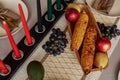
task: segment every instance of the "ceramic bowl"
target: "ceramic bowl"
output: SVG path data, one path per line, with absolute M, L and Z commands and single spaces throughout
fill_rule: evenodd
M 13 12 L 19 15 L 20 17 L 18 6 L 19 2 L 21 4 L 23 9 L 26 20 L 28 19 L 28 11 L 27 7 L 23 1 L 21 0 L 0 0 L 0 7 L 2 7 L 8 9 Z M 5 38 L 7 37 L 6 32 L 2 26 L 0 26 L 0 39 Z M 17 34 L 15 33 L 19 32 L 20 29 L 22 29 L 22 25 L 21 20 L 17 28 L 15 28 L 11 31 L 12 35 Z

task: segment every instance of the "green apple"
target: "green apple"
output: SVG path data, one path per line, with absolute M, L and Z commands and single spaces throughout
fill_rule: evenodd
M 78 12 L 82 12 L 81 11 L 79 4 L 75 3 L 69 3 L 67 7 L 67 9 L 72 8 L 76 9 Z
M 103 69 L 107 67 L 109 61 L 107 53 L 99 52 L 98 51 L 95 55 L 94 61 L 94 65 L 102 70 Z

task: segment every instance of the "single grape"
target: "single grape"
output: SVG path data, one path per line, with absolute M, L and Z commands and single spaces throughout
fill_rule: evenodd
M 108 26 L 104 29 L 106 29 L 106 32 L 110 33 L 111 28 L 112 27 Z
M 62 48 L 66 48 L 66 44 L 62 45 L 60 47 Z
M 46 43 L 47 46 L 50 46 L 51 44 L 50 40 L 49 42 L 48 40 Z
M 112 27 L 116 29 L 117 29 L 117 25 L 115 23 Z
M 56 30 L 56 33 L 58 36 L 61 31 L 58 27 Z
M 100 28 L 102 32 L 105 28 L 105 25 L 103 23 L 99 25 L 102 27 Z
M 59 40 L 57 38 L 54 42 L 54 44 L 59 44 Z
M 55 41 L 56 39 L 56 37 L 52 36 L 48 39 L 50 39 L 50 41 Z
M 58 34 L 62 37 L 60 38 L 66 38 L 66 37 L 65 33 L 61 32 Z
M 55 52 L 56 55 L 60 55 L 60 52 L 58 48 Z
M 111 33 L 110 35 L 112 38 L 116 37 L 115 33 Z
M 65 45 L 66 44 L 62 39 L 60 42 L 60 45 Z
M 62 39 L 64 37 L 62 35 L 58 35 L 58 39 Z
M 46 50 L 48 47 L 48 46 L 44 44 L 42 47 L 42 48 Z
M 53 50 L 57 50 L 58 48 L 57 44 L 56 46 L 55 44 L 53 47 Z
M 120 30 L 118 29 L 116 29 L 116 35 L 120 36 L 118 35 L 120 35 Z
M 110 34 L 109 33 L 105 33 L 105 37 L 109 37 Z
M 55 53 L 53 52 L 55 51 L 51 50 L 49 52 L 51 55 Z
M 52 43 L 49 47 L 48 45 L 49 49 L 53 50 L 51 49 L 53 49 Z
M 113 33 L 115 33 L 116 29 L 115 27 L 111 27 L 111 28 L 110 32 Z
M 57 37 L 58 35 L 54 33 L 53 34 L 52 32 L 51 37 Z
M 66 43 L 67 45 L 68 41 L 67 39 L 63 39 L 64 43 Z
M 54 29 L 53 27 L 52 32 L 56 34 L 57 32 L 55 28 Z
M 105 33 L 103 32 L 101 32 L 102 36 L 105 37 Z
M 62 54 L 64 52 L 64 48 L 61 48 L 60 46 L 59 50 Z
M 48 53 L 52 50 L 48 48 L 44 51 L 46 51 Z

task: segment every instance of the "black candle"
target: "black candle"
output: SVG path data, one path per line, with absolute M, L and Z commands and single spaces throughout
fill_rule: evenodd
M 37 11 L 38 23 L 38 31 L 41 32 L 42 32 L 43 28 L 42 30 L 42 25 L 41 12 L 41 5 L 40 0 L 37 0 Z
M 48 20 L 51 20 L 52 18 L 52 0 L 47 0 L 47 4 L 48 12 L 47 18 L 48 16 Z

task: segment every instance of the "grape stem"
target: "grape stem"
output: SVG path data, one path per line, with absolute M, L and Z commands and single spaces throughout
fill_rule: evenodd
M 48 58 L 49 54 L 47 52 L 44 57 L 41 59 L 41 63 L 42 63 Z

